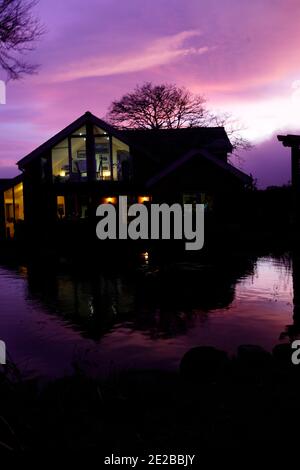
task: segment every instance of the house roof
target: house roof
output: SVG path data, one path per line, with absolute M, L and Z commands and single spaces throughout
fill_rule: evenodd
M 77 130 L 79 128 L 88 122 L 89 122 L 101 128 L 106 132 L 111 134 L 120 139 L 122 139 L 123 142 L 128 143 L 126 138 L 118 130 L 107 123 L 101 119 L 92 114 L 89 110 L 62 130 L 49 139 L 41 145 L 17 162 L 18 167 L 21 169 L 28 163 L 46 151 L 51 149 L 55 145 Z
M 23 175 L 21 174 L 18 175 L 12 178 L 1 178 L 0 181 L 0 190 L 5 190 L 10 188 L 21 182 L 23 179 Z
M 147 130 L 118 130 L 88 111 L 16 163 L 22 170 L 26 164 L 50 149 L 69 135 L 88 122 L 93 124 L 101 128 L 106 132 L 111 134 L 129 145 L 141 150 L 146 157 L 149 157 L 156 162 L 157 173 L 149 179 L 147 184 L 150 186 L 185 163 L 189 159 L 199 155 L 238 177 L 246 183 L 251 181 L 250 177 L 233 166 L 226 162 L 226 160 L 218 157 L 220 153 L 226 154 L 232 151 L 232 146 L 225 130 L 224 127 L 211 127 Z
M 152 130 L 121 130 L 120 133 L 131 142 L 143 148 L 163 165 L 173 161 L 178 158 L 191 149 L 199 149 L 205 147 L 213 149 L 215 153 L 222 152 L 232 152 L 233 148 L 224 127 L 198 127 L 196 128 L 164 129 Z
M 245 184 L 250 184 L 252 180 L 252 177 L 246 174 L 232 165 L 227 162 L 216 157 L 212 154 L 205 148 L 199 150 L 197 149 L 192 149 L 170 164 L 157 174 L 149 179 L 146 183 L 146 187 L 150 188 L 158 182 L 176 170 L 193 158 L 197 158 L 201 157 L 209 161 L 218 167 L 230 173 L 234 176 L 241 180 Z

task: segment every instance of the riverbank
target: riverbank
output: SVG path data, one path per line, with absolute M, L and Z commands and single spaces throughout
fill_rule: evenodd
M 0 449 L 8 453 L 23 451 L 59 452 L 97 451 L 99 457 L 111 453 L 127 455 L 134 451 L 137 455 L 149 452 L 162 453 L 199 453 L 209 450 L 231 450 L 278 446 L 282 449 L 298 443 L 297 425 L 300 414 L 299 394 L 300 390 L 300 366 L 294 366 L 291 361 L 291 350 L 289 345 L 281 345 L 274 348 L 272 355 L 256 346 L 241 346 L 235 357 L 229 359 L 226 353 L 212 348 L 196 348 L 185 355 L 178 372 L 170 373 L 159 371 L 129 371 L 110 377 L 105 381 L 87 377 L 77 364 L 73 375 L 47 383 L 36 380 L 26 381 L 12 365 L 6 366 L 0 375 Z

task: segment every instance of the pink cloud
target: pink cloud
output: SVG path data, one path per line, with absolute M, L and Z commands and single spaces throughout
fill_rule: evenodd
M 71 80 L 89 77 L 98 77 L 137 72 L 149 69 L 175 61 L 188 55 L 203 54 L 208 51 L 208 47 L 198 47 L 184 46 L 185 41 L 201 34 L 197 31 L 183 31 L 177 34 L 159 38 L 146 45 L 141 49 L 122 56 L 113 56 L 109 58 L 101 56 L 101 51 L 95 56 L 83 60 L 79 58 L 77 61 L 70 64 L 63 71 L 53 74 L 52 80 L 59 81 Z

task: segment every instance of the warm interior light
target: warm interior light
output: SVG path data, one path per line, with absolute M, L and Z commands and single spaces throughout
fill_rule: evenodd
M 141 204 L 145 203 L 146 202 L 150 202 L 150 196 L 138 196 L 138 203 Z
M 61 177 L 65 177 L 66 175 L 66 174 L 65 170 L 61 170 L 59 174 Z
M 60 195 L 58 195 L 57 198 L 57 213 L 60 219 L 65 217 L 65 197 Z
M 105 197 L 104 199 L 103 197 L 103 202 L 107 204 L 109 203 L 112 204 L 116 204 L 117 200 L 117 198 L 115 197 Z

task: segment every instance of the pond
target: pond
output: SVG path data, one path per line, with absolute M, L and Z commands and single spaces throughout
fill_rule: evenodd
M 69 373 L 76 364 L 90 372 L 105 375 L 132 368 L 145 369 L 157 368 L 171 370 L 177 368 L 184 353 L 193 346 L 212 345 L 225 350 L 232 355 L 240 344 L 258 344 L 270 351 L 275 344 L 297 336 L 297 318 L 293 304 L 293 298 L 297 298 L 295 278 L 295 263 L 290 253 L 279 256 L 237 255 L 201 260 L 184 260 L 156 265 L 151 263 L 151 256 L 144 254 L 138 266 L 121 269 L 76 269 L 29 266 L 8 267 L 0 265 L 0 339 L 5 341 L 10 358 L 26 375 L 52 377 Z

